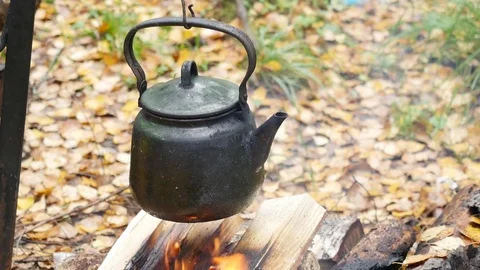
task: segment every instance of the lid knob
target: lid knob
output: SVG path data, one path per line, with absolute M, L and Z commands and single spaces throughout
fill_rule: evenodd
M 192 83 L 193 78 L 197 77 L 198 75 L 198 71 L 196 63 L 193 61 L 187 61 L 183 63 L 181 70 L 181 82 L 180 86 L 183 88 L 191 88 L 193 85 L 193 81 Z

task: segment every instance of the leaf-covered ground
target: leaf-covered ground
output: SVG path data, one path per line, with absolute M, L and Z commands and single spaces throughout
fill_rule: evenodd
M 299 40 L 309 48 L 314 61 L 311 71 L 318 80 L 311 81 L 298 91 L 296 101 L 285 97 L 280 87 L 264 83 L 260 78 L 262 72 L 281 73 L 291 59 L 276 59 L 265 61 L 259 65 L 257 77 L 250 88 L 250 105 L 260 123 L 277 111 L 284 110 L 290 115 L 276 137 L 266 169 L 268 173 L 258 200 L 248 211 L 253 212 L 263 199 L 308 192 L 328 210 L 358 215 L 365 225 L 387 218 L 399 218 L 428 225 L 453 195 L 455 188 L 480 181 L 480 110 L 475 92 L 463 91 L 466 87 L 450 66 L 430 61 L 425 55 L 436 47 L 419 39 L 414 46 L 394 37 L 395 32 L 406 31 L 423 17 L 428 8 L 423 2 L 415 5 L 403 1 L 372 1 L 360 6 L 323 9 L 300 1 L 290 10 L 284 11 L 270 7 L 265 0 L 251 6 L 249 14 L 253 29 L 268 27 L 267 33 L 286 31 L 284 39 L 275 42 L 272 48 L 281 48 Z M 17 226 L 14 261 L 20 269 L 49 268 L 53 266 L 53 254 L 59 252 L 107 252 L 138 209 L 127 188 L 132 123 L 139 110 L 137 106 L 138 93 L 134 88 L 133 74 L 120 56 L 125 33 L 137 22 L 154 17 L 181 14 L 180 1 L 88 1 L 55 0 L 43 2 L 37 13 L 31 79 L 33 93 L 28 115 L 17 216 Z M 135 46 L 151 84 L 172 79 L 183 61 L 193 59 L 198 62 L 202 74 L 223 78 L 239 83 L 244 73 L 245 52 L 232 40 L 211 31 L 195 29 L 171 28 L 144 31 Z M 410 106 L 412 102 L 439 114 L 448 106 L 449 114 L 441 117 L 442 129 L 435 120 L 424 126 L 407 125 L 421 112 Z M 212 18 L 228 8 L 217 1 L 196 0 L 194 8 L 199 16 Z M 235 26 L 242 25 L 234 16 L 223 16 Z M 74 209 L 93 205 L 82 212 Z

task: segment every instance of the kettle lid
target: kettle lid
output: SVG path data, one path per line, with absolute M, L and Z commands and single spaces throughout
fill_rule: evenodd
M 180 78 L 174 79 L 164 83 L 157 84 L 149 88 L 141 95 L 140 102 L 141 107 L 151 113 L 162 117 L 178 119 L 193 119 L 213 116 L 227 112 L 235 108 L 239 101 L 238 90 L 238 86 L 231 82 L 224 80 L 207 77 L 199 76 L 197 67 L 195 61 L 188 61 L 183 64 Z

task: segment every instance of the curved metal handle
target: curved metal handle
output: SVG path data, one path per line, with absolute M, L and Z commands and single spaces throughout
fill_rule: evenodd
M 256 66 L 256 51 L 252 40 L 242 31 L 232 26 L 221 22 L 193 17 L 188 19 L 188 25 L 191 26 L 205 28 L 222 32 L 236 38 L 243 45 L 247 52 L 248 60 L 248 67 L 247 72 L 239 88 L 239 101 L 246 105 L 247 100 L 247 83 L 254 71 Z M 166 17 L 164 18 L 158 18 L 145 21 L 137 25 L 129 31 L 125 39 L 124 46 L 124 51 L 125 59 L 135 75 L 137 80 L 137 87 L 141 96 L 147 88 L 146 74 L 135 57 L 133 50 L 133 41 L 136 34 L 139 30 L 152 27 L 175 26 L 184 26 L 183 18 L 177 17 Z

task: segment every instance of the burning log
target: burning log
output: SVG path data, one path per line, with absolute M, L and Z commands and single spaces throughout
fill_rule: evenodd
M 162 221 L 149 215 L 142 210 L 137 215 L 129 224 L 125 231 L 122 234 L 110 251 L 98 270 L 110 270 L 125 269 L 127 265 L 136 253 L 142 246 L 143 243 L 146 242 L 157 227 Z
M 325 209 L 319 205 L 308 195 L 297 196 L 270 200 L 264 202 L 253 221 L 241 219 L 239 215 L 222 220 L 210 222 L 188 224 L 163 221 L 151 217 L 142 211 L 130 224 L 109 253 L 99 269 L 103 270 L 118 269 L 180 269 L 184 270 L 199 269 L 320 269 L 313 252 L 310 256 L 305 256 L 315 234 L 318 230 L 325 215 Z
M 243 221 L 239 216 L 235 216 L 222 220 L 210 222 L 189 224 L 185 223 L 177 223 L 165 221 L 161 222 L 141 249 L 135 255 L 125 269 L 208 269 L 212 258 L 219 255 L 221 250 L 226 247 L 227 241 L 235 235 Z
M 313 239 L 314 235 L 318 230 L 325 215 L 326 210 L 318 204 L 308 195 L 301 195 L 291 197 L 269 200 L 263 203 L 257 215 L 234 250 L 234 252 L 242 254 L 247 257 L 248 269 L 294 269 L 299 267 L 302 261 L 304 255 Z
M 347 217 L 343 217 L 333 214 L 329 214 L 325 219 L 319 231 L 315 236 L 312 245 L 310 249 L 317 258 L 322 270 L 330 269 L 344 257 L 364 236 L 363 226 L 359 220 L 353 216 Z
M 398 221 L 386 221 L 378 224 L 331 270 L 346 270 L 361 269 L 365 270 L 382 269 L 387 269 L 396 263 L 400 264 L 415 241 L 416 235 L 412 227 L 405 225 Z

